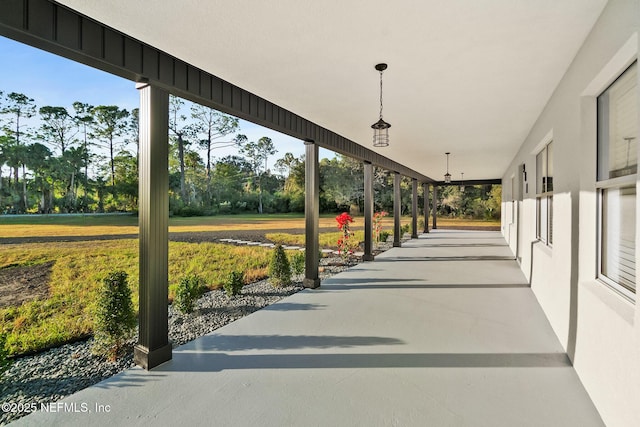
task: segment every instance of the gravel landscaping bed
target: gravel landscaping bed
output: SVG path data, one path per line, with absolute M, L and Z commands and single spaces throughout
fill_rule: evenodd
M 41 404 L 49 404 L 99 382 L 124 370 L 134 366 L 132 350 L 135 339 L 130 342 L 131 350 L 128 355 L 112 363 L 91 353 L 93 338 L 84 341 L 64 345 L 35 355 L 18 358 L 2 376 L 0 383 L 0 404 L 2 408 L 0 423 L 2 425 L 28 414 L 34 407 L 39 409 Z M 186 315 L 176 312 L 169 305 L 169 336 L 174 346 L 181 345 L 251 313 L 303 289 L 301 282 L 303 277 L 297 276 L 289 287 L 273 288 L 266 279 L 243 287 L 242 294 L 230 299 L 222 290 L 209 291 L 197 302 L 194 313 Z M 321 279 L 325 279 L 349 267 L 335 265 L 335 259 L 322 259 Z

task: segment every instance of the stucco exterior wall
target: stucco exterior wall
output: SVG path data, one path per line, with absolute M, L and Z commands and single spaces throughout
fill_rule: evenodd
M 597 244 L 596 149 L 596 97 L 638 57 L 638 34 L 640 30 L 640 0 L 611 0 L 608 4 L 510 165 L 503 175 L 504 192 L 510 191 L 512 177 L 524 162 L 527 174 L 528 191 L 524 192 L 517 232 L 507 232 L 508 222 L 503 223 L 503 231 L 512 249 L 518 246 L 522 271 L 530 278 L 532 288 L 559 339 L 571 358 L 577 372 L 605 422 L 609 426 L 640 426 L 640 300 L 631 301 L 597 280 Z M 550 246 L 536 240 L 536 155 L 550 138 L 554 143 L 553 242 Z M 636 248 L 640 242 L 640 215 L 636 214 Z M 511 199 L 504 199 L 503 208 L 507 209 Z M 636 250 L 636 265 L 640 265 L 639 254 Z

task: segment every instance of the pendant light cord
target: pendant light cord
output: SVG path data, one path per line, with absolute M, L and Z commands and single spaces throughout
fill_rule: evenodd
M 382 77 L 383 71 L 380 71 L 380 119 L 382 119 L 383 115 L 383 91 L 382 93 L 383 86 Z

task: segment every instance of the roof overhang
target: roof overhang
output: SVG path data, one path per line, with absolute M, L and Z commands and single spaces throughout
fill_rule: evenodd
M 604 7 L 607 0 L 542 0 L 519 2 L 503 0 L 467 1 L 341 1 L 281 0 L 277 2 L 233 1 L 186 1 L 148 0 L 143 3 L 126 0 L 60 0 L 59 2 L 271 102 L 329 130 L 432 178 L 444 174 L 445 152 L 452 152 L 450 168 L 454 176 L 462 172 L 470 179 L 488 179 L 501 176 L 522 143 Z M 370 125 L 378 119 L 379 75 L 373 66 L 381 61 L 390 64 L 384 75 L 384 119 L 393 125 L 390 132 L 391 144 L 388 148 L 372 148 Z

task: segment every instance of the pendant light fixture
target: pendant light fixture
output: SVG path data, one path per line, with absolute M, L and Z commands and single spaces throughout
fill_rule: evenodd
M 447 159 L 446 162 L 447 167 L 446 168 L 446 173 L 444 176 L 444 182 L 448 184 L 451 183 L 451 175 L 448 170 L 449 162 L 449 158 L 450 152 L 446 152 Z
M 465 192 L 465 188 L 463 180 L 464 178 L 464 174 L 465 173 L 461 172 L 461 179 L 460 192 L 463 193 Z
M 382 113 L 383 109 L 382 84 L 382 77 L 383 71 L 387 69 L 387 64 L 382 63 L 375 65 L 375 69 L 379 71 L 380 75 L 380 109 L 379 120 L 371 126 L 374 130 L 373 137 L 373 147 L 385 147 L 389 145 L 389 139 L 388 130 L 391 126 L 390 124 L 384 121 Z

